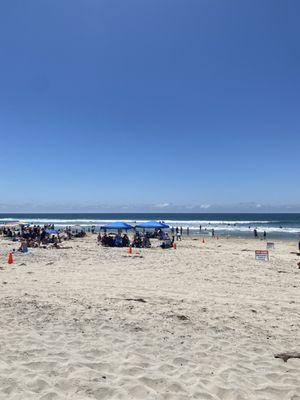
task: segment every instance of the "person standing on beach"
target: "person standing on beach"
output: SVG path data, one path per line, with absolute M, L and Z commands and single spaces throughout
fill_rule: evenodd
M 263 234 L 263 238 L 266 239 L 267 233 L 266 235 L 266 231 L 264 231 Z
M 257 238 L 258 236 L 257 229 L 254 229 L 253 233 L 254 231 L 254 237 Z
M 182 236 L 183 233 L 183 229 L 181 225 L 180 230 L 180 235 Z
M 213 228 L 212 230 L 212 237 L 216 236 L 215 235 L 215 232 Z
M 187 236 L 189 236 L 189 227 L 187 227 Z

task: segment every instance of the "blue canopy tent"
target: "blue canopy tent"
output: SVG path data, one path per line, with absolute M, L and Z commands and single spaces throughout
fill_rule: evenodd
M 47 229 L 46 232 L 47 234 L 52 235 L 58 235 L 59 233 L 57 230 L 53 229 Z
M 122 222 L 117 221 L 115 222 L 114 222 L 107 224 L 103 226 L 101 226 L 101 229 L 112 230 L 126 230 L 133 229 L 133 227 L 129 224 Z
M 142 223 L 135 226 L 136 228 L 147 229 L 166 229 L 170 226 L 162 222 L 152 221 L 147 221 L 149 222 Z

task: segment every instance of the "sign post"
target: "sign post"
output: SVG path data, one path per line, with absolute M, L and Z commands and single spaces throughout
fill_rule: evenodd
M 275 246 L 273 242 L 267 242 L 266 247 L 268 249 L 274 249 Z
M 269 251 L 267 250 L 255 250 L 255 259 L 261 261 L 269 261 Z

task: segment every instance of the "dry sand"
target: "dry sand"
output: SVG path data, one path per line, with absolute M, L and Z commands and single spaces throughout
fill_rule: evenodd
M 13 266 L 6 264 L 6 254 L 14 247 L 11 242 L 0 239 L 0 276 L 0 399 L 10 400 L 41 399 L 45 400 L 68 399 L 76 400 L 105 399 L 166 399 L 287 400 L 300 400 L 300 359 L 291 359 L 286 363 L 273 357 L 275 353 L 285 351 L 300 351 L 300 271 L 297 267 L 296 243 L 276 241 L 269 263 L 254 261 L 254 249 L 266 249 L 263 241 L 239 239 L 209 239 L 203 244 L 198 238 L 180 241 L 177 250 L 145 249 L 128 256 L 126 249 L 103 248 L 96 245 L 96 235 L 66 243 L 72 249 L 60 250 L 31 249 L 28 255 L 16 255 Z

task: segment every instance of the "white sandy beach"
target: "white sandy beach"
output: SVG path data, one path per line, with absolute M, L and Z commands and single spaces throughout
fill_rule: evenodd
M 15 247 L 12 242 L 1 239 L 0 300 L 0 400 L 34 400 L 147 399 L 182 400 L 187 399 L 216 400 L 300 400 L 300 359 L 291 359 L 286 363 L 273 357 L 275 353 L 286 351 L 300 351 L 300 271 L 297 267 L 296 242 L 276 242 L 269 262 L 259 262 L 254 259 L 254 249 L 265 249 L 265 242 L 245 239 L 207 239 L 204 245 L 199 238 L 179 241 L 177 250 L 145 249 L 135 250 L 131 257 L 124 248 L 104 248 L 96 244 L 96 236 L 91 235 L 86 238 L 73 240 L 64 244 L 72 249 L 59 250 L 31 249 L 28 254 L 17 254 L 13 265 L 6 264 L 6 254 Z

